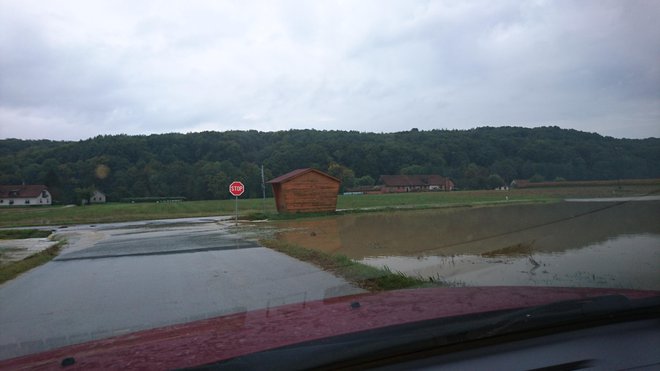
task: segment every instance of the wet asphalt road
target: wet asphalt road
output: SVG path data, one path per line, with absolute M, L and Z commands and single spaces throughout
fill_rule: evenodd
M 345 281 L 317 268 L 232 234 L 225 224 L 213 220 L 197 219 L 170 223 L 140 223 L 71 228 L 59 231 L 69 237 L 70 245 L 56 259 L 0 286 L 0 360 L 76 343 L 132 332 L 137 330 L 263 308 L 361 292 Z
M 156 230 L 140 230 L 122 233 L 114 234 L 112 239 L 98 242 L 92 247 L 83 250 L 63 254 L 57 257 L 55 261 L 66 261 L 86 259 L 100 259 L 116 257 L 181 254 L 208 251 L 219 251 L 261 247 L 257 243 L 244 240 L 237 236 L 229 236 L 228 234 L 204 228 L 187 228 L 179 226 L 162 231 Z

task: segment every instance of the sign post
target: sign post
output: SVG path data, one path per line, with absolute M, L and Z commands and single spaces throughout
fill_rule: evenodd
M 261 170 L 262 190 L 262 214 L 266 215 L 265 214 L 265 203 L 266 199 L 265 194 L 265 189 L 264 168 L 263 163 L 261 166 Z
M 242 195 L 244 192 L 244 188 L 245 188 L 242 182 L 238 181 L 233 181 L 229 186 L 229 191 L 231 195 L 235 196 L 235 223 L 237 226 L 238 216 L 238 197 Z

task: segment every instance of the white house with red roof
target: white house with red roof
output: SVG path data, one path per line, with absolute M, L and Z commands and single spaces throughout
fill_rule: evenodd
M 45 185 L 0 185 L 0 207 L 5 206 L 24 206 L 47 205 L 52 205 L 52 197 Z

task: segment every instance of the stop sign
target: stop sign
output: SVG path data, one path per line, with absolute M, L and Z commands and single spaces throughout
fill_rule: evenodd
M 229 189 L 230 193 L 234 196 L 236 197 L 241 196 L 244 192 L 244 186 L 242 182 L 239 181 L 235 181 L 230 184 Z

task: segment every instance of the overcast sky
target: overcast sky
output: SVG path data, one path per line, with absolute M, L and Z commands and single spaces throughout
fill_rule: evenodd
M 142 134 L 235 129 L 269 131 L 303 128 L 389 132 L 422 129 L 464 129 L 482 126 L 558 126 L 626 138 L 660 137 L 660 1 L 490 1 L 357 1 L 120 1 L 0 0 L 0 138 L 76 140 L 103 134 Z

